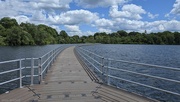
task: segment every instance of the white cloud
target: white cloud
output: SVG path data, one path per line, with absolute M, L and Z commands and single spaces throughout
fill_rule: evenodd
M 72 2 L 72 0 L 33 0 L 29 1 L 31 2 L 34 8 L 47 9 L 52 9 L 50 10 L 54 9 L 58 9 L 65 10 L 70 8 L 69 5 L 70 2 Z
M 55 29 L 56 29 L 56 30 L 58 33 L 62 30 L 58 27 L 60 26 L 52 25 L 48 25 L 51 27 Z
M 153 19 L 159 16 L 159 14 L 154 14 L 154 15 L 149 12 L 148 13 L 148 17 L 152 19 Z
M 126 4 L 128 5 L 124 5 L 122 8 L 123 11 L 127 11 L 132 13 L 135 14 L 145 14 L 147 12 L 143 9 L 142 8 L 141 6 L 138 6 L 134 4 Z
M 12 18 L 16 19 L 16 20 L 18 23 L 19 24 L 23 22 L 30 22 L 30 20 L 27 16 L 21 15 L 20 16 L 12 17 Z
M 116 18 L 123 18 L 136 19 L 137 20 L 142 19 L 141 14 L 145 14 L 147 12 L 140 6 L 138 6 L 134 4 L 128 4 L 123 6 L 121 11 L 118 10 L 118 5 L 114 5 L 111 7 L 109 12 L 111 17 Z
M 65 26 L 67 30 L 67 32 L 81 32 L 79 28 L 79 26 L 73 25 L 65 25 Z
M 106 33 L 114 32 L 120 30 L 124 30 L 128 32 L 134 31 L 143 32 L 144 32 L 146 29 L 148 33 L 153 32 L 160 32 L 168 30 L 171 31 L 180 31 L 179 25 L 180 27 L 180 21 L 174 20 L 169 20 L 171 21 L 165 20 L 155 21 L 151 22 L 136 20 L 132 20 L 124 18 L 117 18 L 115 19 L 110 19 L 112 20 L 105 19 L 101 19 L 96 21 L 95 25 L 99 30 L 101 32 L 108 32 Z M 109 23 L 106 23 L 107 22 Z
M 79 27 L 80 26 L 72 25 L 65 25 L 66 30 L 69 36 L 70 35 L 71 36 L 76 35 L 83 36 L 84 35 L 88 36 L 89 35 L 93 35 L 95 32 L 88 31 L 84 32 L 81 31 Z
M 175 5 L 174 3 L 173 8 L 170 13 L 171 14 L 173 14 L 180 15 L 180 0 L 176 0 Z
M 79 10 L 75 10 L 69 11 L 62 13 L 59 15 L 54 16 L 50 16 L 50 20 L 55 23 L 58 24 L 70 25 L 74 25 L 83 24 L 81 23 L 89 24 L 93 22 L 95 20 L 99 18 L 97 13 L 93 13 L 89 11 L 85 10 L 81 10 L 83 9 Z
M 97 7 L 106 7 L 111 6 L 109 12 L 109 16 L 112 18 L 105 19 L 106 15 L 102 16 L 100 16 L 104 18 L 100 18 L 98 13 L 92 12 L 88 10 L 82 10 L 84 9 L 76 10 L 68 10 L 70 9 L 70 5 L 69 4 L 74 0 L 6 0 L 4 1 L 0 0 L 0 18 L 4 17 L 6 16 L 11 17 L 16 19 L 18 23 L 24 22 L 28 22 L 38 24 L 45 24 L 50 26 L 54 28 L 59 32 L 60 31 L 62 26 L 65 25 L 64 27 L 67 29 L 67 33 L 72 36 L 73 35 L 91 35 L 95 33 L 96 32 L 88 31 L 81 31 L 82 29 L 78 26 L 81 26 L 81 24 L 86 24 L 84 25 L 92 26 L 102 32 L 109 32 L 107 33 L 118 31 L 116 30 L 136 31 L 143 32 L 146 30 L 149 32 L 156 32 L 168 30 L 171 31 L 180 31 L 180 21 L 176 20 L 163 20 L 150 22 L 142 20 L 143 14 L 147 14 L 147 15 L 150 19 L 154 19 L 158 17 L 160 15 L 156 14 L 151 14 L 150 12 L 146 12 L 142 7 L 134 4 L 127 4 L 125 3 L 131 0 L 104 0 L 106 1 L 98 0 L 75 0 L 76 3 L 81 6 L 86 8 Z M 180 0 L 176 0 L 176 2 L 173 7 L 171 11 L 168 15 L 173 14 L 180 15 Z M 118 8 L 121 7 L 120 9 Z
M 117 18 L 119 19 L 114 19 L 114 28 L 113 28 L 115 31 L 120 30 L 135 31 L 140 31 L 144 28 L 142 28 L 144 24 L 144 22 L 142 21 L 137 20 L 133 20 L 122 18 Z
M 113 22 L 110 22 L 112 21 L 104 18 L 100 19 L 99 19 L 95 21 L 96 26 L 101 27 L 105 27 L 109 26 L 112 27 L 113 26 Z
M 0 14 L 0 18 L 7 16 L 13 16 L 24 15 L 28 15 L 32 13 L 34 11 L 32 11 L 30 6 L 29 3 L 24 2 L 17 0 L 6 0 L 4 1 L 0 1 L 0 9 L 1 7 L 0 11 L 1 13 Z
M 32 21 L 45 21 L 46 19 L 46 15 L 45 10 L 38 10 L 34 12 L 32 16 Z
M 75 1 L 78 5 L 83 7 L 86 8 L 102 7 L 107 7 L 113 5 L 120 5 L 125 3 L 131 0 L 75 0 Z

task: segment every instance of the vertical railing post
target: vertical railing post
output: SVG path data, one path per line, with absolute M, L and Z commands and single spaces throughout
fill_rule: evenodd
M 101 69 L 103 75 L 104 72 L 104 58 L 102 56 L 101 61 Z
M 34 83 L 34 58 L 31 58 L 31 85 L 35 84 Z
M 104 74 L 104 57 L 102 57 L 101 60 L 101 71 L 102 73 L 101 76 L 102 81 L 104 77 L 103 78 Z
M 111 61 L 112 60 L 108 59 L 108 65 L 106 71 L 107 83 L 107 85 L 110 85 L 110 76 L 109 78 L 110 73 L 109 69 L 111 66 Z
M 54 49 L 53 51 L 53 64 L 54 62 Z
M 38 68 L 39 66 L 39 74 L 38 72 L 39 76 L 39 85 L 41 83 L 42 79 L 42 64 L 41 66 L 42 62 L 42 58 L 39 58 L 39 62 L 37 63 L 39 63 Z
M 50 63 L 51 59 L 51 53 L 48 53 L 48 61 L 49 65 L 48 66 L 48 70 L 50 70 L 51 62 Z
M 19 83 L 21 89 L 22 87 L 22 59 L 20 59 L 19 62 L 19 76 L 20 80 Z
M 93 65 L 95 66 L 95 56 L 96 55 L 92 54 L 93 61 Z M 95 68 L 94 66 L 93 69 L 94 73 L 95 72 Z

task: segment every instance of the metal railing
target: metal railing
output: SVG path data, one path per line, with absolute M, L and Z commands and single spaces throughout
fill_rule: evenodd
M 2 89 L 6 88 L 5 92 L 6 91 L 9 91 L 7 90 L 11 88 L 13 89 L 19 87 L 21 88 L 24 85 L 22 84 L 27 84 L 32 85 L 35 83 L 41 83 L 47 72 L 54 61 L 55 61 L 56 57 L 68 46 L 63 46 L 63 45 L 55 49 L 50 51 L 41 57 L 39 58 L 26 58 L 13 60 L 0 62 L 0 88 Z M 16 81 L 18 82 L 14 83 L 12 83 Z M 12 88 L 13 87 L 15 88 Z
M 129 90 L 127 89 L 131 87 L 135 87 L 143 88 L 141 87 L 149 88 L 155 90 L 157 91 L 155 92 L 161 92 L 167 94 L 176 95 L 174 96 L 180 97 L 180 87 L 179 89 L 180 84 L 180 80 L 179 78 L 180 72 L 180 68 L 168 67 L 164 66 L 154 65 L 142 63 L 133 62 L 121 60 L 117 60 L 108 58 L 104 58 L 104 57 L 85 49 L 81 47 L 76 47 L 76 51 L 77 51 L 81 58 L 88 66 L 90 68 L 102 79 L 105 84 L 109 85 L 114 86 L 121 89 L 126 88 L 125 90 Z M 128 83 L 127 86 L 122 86 L 126 83 Z M 129 85 L 130 82 L 132 86 Z M 135 93 L 140 93 L 135 91 Z M 179 77 L 175 77 L 176 76 L 177 76 Z

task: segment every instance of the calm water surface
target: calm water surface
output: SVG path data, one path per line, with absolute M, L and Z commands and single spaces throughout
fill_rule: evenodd
M 61 45 L 47 45 L 43 46 L 22 46 L 16 47 L 4 46 L 0 46 L 0 61 L 12 60 L 22 58 L 30 58 L 35 57 L 33 58 L 38 58 L 50 51 L 58 47 L 63 46 Z

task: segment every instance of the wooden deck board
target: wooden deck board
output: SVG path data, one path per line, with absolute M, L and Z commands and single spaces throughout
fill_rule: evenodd
M 47 75 L 43 81 L 40 85 L 35 85 L 30 87 L 36 90 L 35 91 L 42 97 L 39 100 L 37 96 L 33 96 L 33 93 L 27 90 L 29 89 L 25 88 L 20 88 L 10 91 L 10 93 L 0 95 L 0 102 L 32 102 L 30 101 L 35 100 L 38 102 L 152 102 L 152 100 L 147 99 L 137 95 L 121 90 L 117 89 L 104 85 L 100 85 L 91 81 L 91 80 L 81 65 L 78 61 L 73 52 L 74 47 L 70 47 L 70 48 L 65 49 L 57 58 L 55 62 L 52 66 Z

